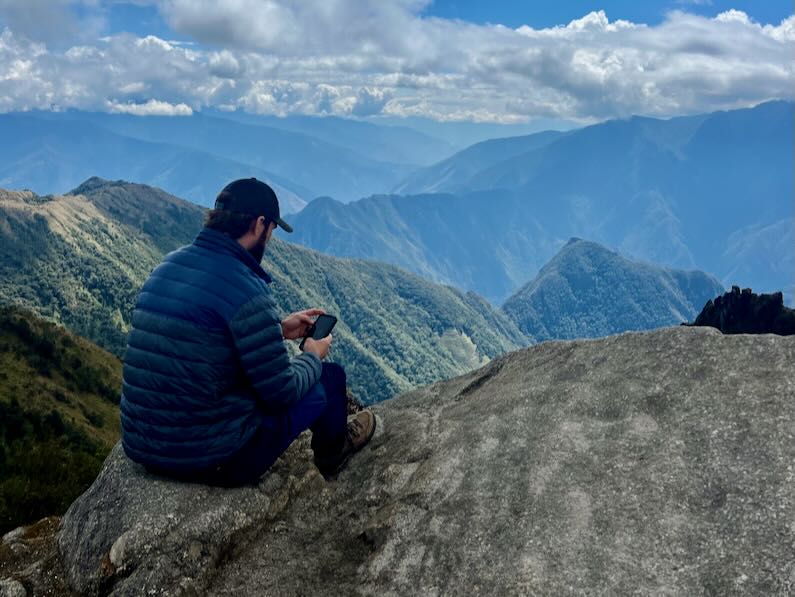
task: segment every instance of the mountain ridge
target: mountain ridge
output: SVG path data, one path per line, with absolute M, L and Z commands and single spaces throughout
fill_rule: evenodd
M 124 352 L 131 313 L 141 285 L 166 252 L 192 242 L 202 225 L 204 209 L 146 185 L 89 179 L 81 188 L 86 194 L 42 198 L 31 193 L 0 191 L 0 271 L 0 302 L 22 305 L 59 322 L 120 355 Z M 337 259 L 274 238 L 262 264 L 274 279 L 273 290 L 278 308 L 285 314 L 316 305 L 339 316 L 332 356 L 346 366 L 355 396 L 365 403 L 379 401 L 421 383 L 460 373 L 529 341 L 507 317 L 476 296 L 430 282 L 390 265 L 358 260 Z
M 330 254 L 350 257 L 365 256 L 396 264 L 439 281 L 474 290 L 498 305 L 529 279 L 574 235 L 616 248 L 636 258 L 670 267 L 705 270 L 717 276 L 725 287 L 736 283 L 766 292 L 782 290 L 789 305 L 795 298 L 793 220 L 792 138 L 794 103 L 770 102 L 753 108 L 665 121 L 641 118 L 607 122 L 562 134 L 544 146 L 472 175 L 478 189 L 459 189 L 455 194 L 377 195 L 333 208 L 335 222 L 331 225 L 330 206 L 309 206 L 294 216 L 296 241 Z M 762 234 L 771 227 L 782 232 L 776 235 Z
M 59 113 L 38 112 L 36 116 L 8 115 L 21 121 L 27 118 L 57 126 L 75 125 L 81 128 L 95 128 L 123 140 L 130 146 L 125 152 L 127 169 L 108 177 L 141 178 L 130 173 L 129 168 L 137 163 L 136 144 L 167 145 L 178 149 L 174 158 L 190 163 L 194 159 L 185 156 L 198 155 L 211 156 L 213 160 L 234 161 L 256 175 L 263 171 L 280 173 L 273 179 L 287 181 L 284 186 L 293 188 L 306 202 L 323 193 L 349 200 L 387 188 L 408 172 L 411 167 L 404 164 L 384 162 L 306 134 L 259 124 L 249 124 L 200 113 L 182 117 L 160 116 L 143 117 L 123 114 L 73 112 Z M 244 172 L 226 176 L 227 179 L 245 177 Z M 224 186 L 220 183 L 210 196 L 214 196 Z
M 539 341 L 607 336 L 617 333 L 664 327 L 692 321 L 707 302 L 724 291 L 718 280 L 700 271 L 687 271 L 661 267 L 648 263 L 629 259 L 617 252 L 592 242 L 573 237 L 539 272 L 537 276 L 508 299 L 502 308 L 524 332 Z
M 231 179 L 254 175 L 272 184 L 284 201 L 285 213 L 299 211 L 311 196 L 311 192 L 296 183 L 259 167 L 234 161 L 226 157 L 162 142 L 157 142 L 125 137 L 91 123 L 38 117 L 28 114 L 0 114 L 0 132 L 17 142 L 1 147 L 0 187 L 29 188 L 43 195 L 56 193 L 76 186 L 83 180 L 98 173 L 107 178 L 135 178 L 154 185 L 165 186 L 201 205 L 210 206 L 222 187 Z
M 567 132 L 553 131 L 544 131 L 523 136 L 486 140 L 470 146 L 442 161 L 412 173 L 408 178 L 393 188 L 391 192 L 395 194 L 420 194 L 442 192 L 455 193 L 463 188 L 478 190 L 478 185 L 472 183 L 472 179 L 477 178 L 480 171 L 507 159 L 515 157 L 533 149 L 542 147 L 568 134 Z M 458 175 L 467 177 L 462 181 Z

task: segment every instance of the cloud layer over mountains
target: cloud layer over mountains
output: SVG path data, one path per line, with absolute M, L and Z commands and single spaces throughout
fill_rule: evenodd
M 589 121 L 638 114 L 665 116 L 745 106 L 773 98 L 793 98 L 795 15 L 776 25 L 755 23 L 744 13 L 733 9 L 710 19 L 680 11 L 670 12 L 662 23 L 653 26 L 608 18 L 603 11 L 593 12 L 566 25 L 542 29 L 505 27 L 423 16 L 424 0 L 292 0 L 284 2 L 251 0 L 136 0 L 136 4 L 153 5 L 165 25 L 186 43 L 127 33 L 107 34 L 110 4 L 92 0 L 40 0 L 23 3 L 0 0 L 0 111 L 73 108 L 145 114 L 184 114 L 208 106 L 275 114 L 307 114 L 424 116 L 436 119 L 515 122 L 535 117 Z

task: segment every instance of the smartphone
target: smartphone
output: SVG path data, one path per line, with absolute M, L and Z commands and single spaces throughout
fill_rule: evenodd
M 307 336 L 313 339 L 321 339 L 329 335 L 337 322 L 337 318 L 335 316 L 324 314 L 320 314 L 317 318 L 309 330 Z M 300 343 L 299 348 L 303 350 L 306 337 Z

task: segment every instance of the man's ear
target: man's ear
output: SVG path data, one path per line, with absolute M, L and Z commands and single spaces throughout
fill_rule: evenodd
M 262 215 L 253 220 L 249 231 L 257 237 L 261 235 L 265 228 L 265 219 Z
M 276 223 L 272 221 L 269 221 L 267 225 L 267 233 L 266 237 L 269 241 L 271 237 L 276 228 Z

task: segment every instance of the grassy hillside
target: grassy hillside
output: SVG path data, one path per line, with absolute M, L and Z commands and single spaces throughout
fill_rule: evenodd
M 117 222 L 93 203 L 81 196 L 66 196 L 54 198 L 39 197 L 29 192 L 0 192 L 0 206 L 3 216 L 0 220 L 0 301 L 29 307 L 41 315 L 51 318 L 119 355 L 124 348 L 129 318 L 140 284 L 159 260 L 163 252 L 144 230 L 134 230 Z
M 68 506 L 95 478 L 108 451 L 119 437 L 120 429 L 117 409 L 121 380 L 121 364 L 115 356 L 56 325 L 19 308 L 0 306 L 0 534 L 14 527 L 54 513 L 63 513 Z
M 76 195 L 40 197 L 28 192 L 0 191 L 0 273 L 0 302 L 20 304 L 57 321 L 120 356 L 124 349 L 132 309 L 141 285 L 165 253 L 192 241 L 201 226 L 203 209 L 148 186 L 90 179 L 75 190 Z M 376 402 L 415 386 L 462 373 L 488 359 L 527 343 L 527 337 L 504 315 L 476 296 L 430 282 L 395 267 L 366 261 L 335 258 L 275 239 L 266 256 L 264 266 L 276 279 L 271 288 L 283 313 L 317 305 L 339 316 L 332 356 L 349 370 L 349 383 L 363 402 Z
M 483 364 L 491 358 L 516 347 L 521 334 L 510 320 L 472 293 L 465 294 L 455 288 L 438 285 L 393 266 L 359 260 L 335 259 L 289 243 L 277 242 L 265 260 L 265 269 L 275 277 L 273 288 L 284 311 L 294 311 L 309 305 L 319 306 L 342 317 L 335 330 L 331 357 L 346 367 L 350 383 L 363 401 L 368 403 L 378 401 L 414 386 L 449 377 Z

